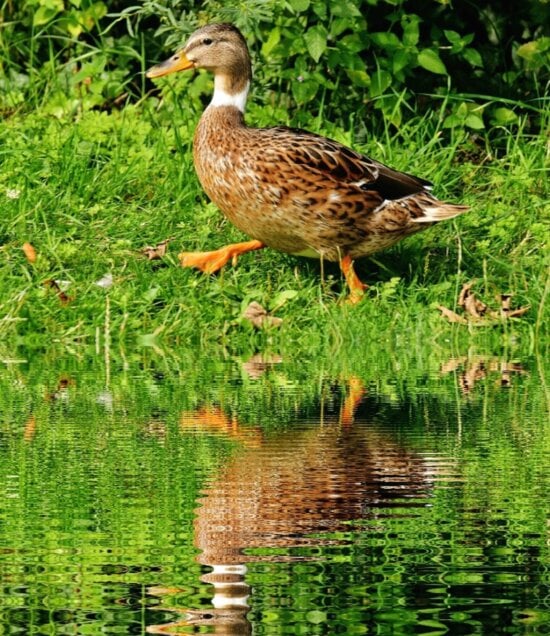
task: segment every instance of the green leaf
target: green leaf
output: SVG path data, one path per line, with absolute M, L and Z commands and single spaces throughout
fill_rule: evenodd
M 467 126 L 471 128 L 480 129 L 484 128 L 483 120 L 480 115 L 471 110 L 478 107 L 474 104 L 469 104 L 465 102 L 461 102 L 452 114 L 446 117 L 443 123 L 443 128 L 458 127 L 462 127 Z
M 464 119 L 455 114 L 452 114 L 447 116 L 444 120 L 442 124 L 443 128 L 452 128 L 464 125 Z
M 393 33 L 377 32 L 370 34 L 370 38 L 373 43 L 378 46 L 384 49 L 392 50 L 396 48 L 400 48 L 402 45 L 398 37 Z
M 517 114 L 512 110 L 508 108 L 504 107 L 497 107 L 492 113 L 492 118 L 491 123 L 498 125 L 507 125 L 516 122 L 518 118 Z
M 362 70 L 346 69 L 346 73 L 354 85 L 363 88 L 368 88 L 371 82 L 370 77 L 366 71 Z
M 419 16 L 413 14 L 403 15 L 402 21 L 403 33 L 403 42 L 406 46 L 411 47 L 415 47 L 419 40 L 419 24 L 420 20 Z
M 333 20 L 330 26 L 330 36 L 333 38 L 337 37 L 347 29 L 352 28 L 355 23 L 347 17 L 341 17 Z
M 444 34 L 447 39 L 451 44 L 456 45 L 461 43 L 462 42 L 462 38 L 459 33 L 453 30 L 444 30 Z
M 92 4 L 86 10 L 81 12 L 81 22 L 86 28 L 91 29 L 95 26 L 96 22 L 98 21 L 107 14 L 107 8 L 104 2 L 99 1 Z
M 321 23 L 325 23 L 327 21 L 328 17 L 327 5 L 323 2 L 315 2 L 312 4 L 312 8 L 315 15 L 320 19 Z
M 461 102 L 456 111 L 457 115 L 462 118 L 462 121 L 464 121 L 470 111 L 469 112 L 469 107 L 467 103 L 465 102 Z
M 466 48 L 462 54 L 465 59 L 473 66 L 483 68 L 483 61 L 480 53 L 476 49 L 470 48 Z
M 544 37 L 544 36 L 533 41 L 528 42 L 518 47 L 517 51 L 517 55 L 526 61 L 530 68 L 537 69 L 550 64 L 550 37 Z
M 305 79 L 301 81 L 297 80 L 292 82 L 291 90 L 294 98 L 299 105 L 310 101 L 315 97 L 319 87 L 319 83 L 313 80 Z
M 68 32 L 73 38 L 77 38 L 81 34 L 83 30 L 82 24 L 81 24 L 75 11 L 71 11 L 70 13 L 66 13 L 63 17 L 60 18 L 57 24 L 59 28 L 63 30 Z
M 267 40 L 262 44 L 261 52 L 264 57 L 269 57 L 270 54 L 280 41 L 281 36 L 281 32 L 279 27 L 275 27 L 270 33 Z
M 298 13 L 304 12 L 305 10 L 306 12 L 310 5 L 310 0 L 289 0 L 289 4 L 294 11 Z
M 284 305 L 289 300 L 295 298 L 298 294 L 297 290 L 288 289 L 280 292 L 271 300 L 269 304 L 269 308 L 271 311 L 275 311 Z
M 392 76 L 388 71 L 382 70 L 378 70 L 371 76 L 370 89 L 370 97 L 377 97 L 383 94 L 387 88 L 391 85 L 392 80 Z
M 518 47 L 517 51 L 517 55 L 522 58 L 528 61 L 533 61 L 538 54 L 538 47 L 536 39 L 535 41 L 531 41 L 524 44 Z
M 437 52 L 431 49 L 424 49 L 419 53 L 418 58 L 418 64 L 425 69 L 433 73 L 437 74 L 448 75 L 446 68 L 444 64 L 440 58 Z
M 304 38 L 309 53 L 316 63 L 317 63 L 325 51 L 327 46 L 328 33 L 325 27 L 321 25 L 317 25 L 311 28 L 304 34 Z
M 349 18 L 351 16 L 356 17 L 360 17 L 362 14 L 357 5 L 358 4 L 356 0 L 340 0 L 337 2 L 330 4 L 331 13 L 335 16 L 344 16 Z
M 466 118 L 465 125 L 472 129 L 479 130 L 484 129 L 485 125 L 481 116 L 474 113 L 470 113 Z
M 52 8 L 44 6 L 40 6 L 34 14 L 33 19 L 33 25 L 38 26 L 46 24 L 52 20 L 56 16 L 58 12 L 58 8 Z
M 407 50 L 403 49 L 395 52 L 392 58 L 392 70 L 394 74 L 398 73 L 406 67 L 409 63 L 411 59 L 411 54 Z

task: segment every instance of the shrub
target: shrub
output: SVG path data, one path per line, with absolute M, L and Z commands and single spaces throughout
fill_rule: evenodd
M 316 105 L 335 118 L 381 110 L 387 120 L 399 127 L 405 106 L 414 96 L 422 107 L 422 95 L 462 95 L 449 112 L 445 126 L 481 129 L 488 123 L 504 126 L 515 122 L 517 115 L 506 100 L 511 100 L 534 112 L 541 111 L 550 64 L 550 4 L 544 0 L 532 0 L 505 6 L 498 0 L 476 0 L 451 4 L 445 0 L 295 0 L 228 0 L 146 0 L 131 6 L 118 0 L 24 0 L 18 4 L 4 0 L 4 21 L 0 30 L 1 110 L 47 102 L 54 113 L 65 96 L 72 95 L 73 107 L 103 107 L 127 92 L 141 94 L 144 84 L 138 73 L 143 67 L 143 56 L 154 61 L 181 42 L 196 26 L 213 20 L 234 22 L 243 29 L 252 46 L 259 96 L 271 101 L 276 93 L 287 110 L 306 104 Z M 499 101 L 486 110 L 471 102 L 474 95 L 496 97 Z

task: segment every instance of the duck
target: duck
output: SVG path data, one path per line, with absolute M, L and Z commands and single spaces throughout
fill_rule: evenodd
M 404 238 L 467 211 L 469 206 L 439 201 L 431 192 L 432 184 L 427 180 L 396 170 L 334 140 L 305 130 L 281 125 L 264 128 L 250 126 L 245 122 L 244 113 L 252 78 L 251 59 L 246 41 L 240 30 L 232 24 L 212 23 L 197 29 L 171 58 L 150 68 L 145 75 L 152 79 L 185 70 L 205 69 L 214 75 L 213 97 L 201 116 L 195 131 L 193 143 L 194 166 L 203 190 L 230 222 L 251 239 L 205 252 L 183 252 L 177 256 L 182 267 L 194 267 L 206 273 L 214 273 L 231 261 L 235 265 L 239 256 L 252 251 L 269 248 L 293 255 L 338 262 L 349 290 L 348 302 L 354 304 L 360 301 L 367 287 L 355 272 L 354 261 L 390 247 Z

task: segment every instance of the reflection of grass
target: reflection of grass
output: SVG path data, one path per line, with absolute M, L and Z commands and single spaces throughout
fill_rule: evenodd
M 147 585 L 181 588 L 181 593 L 164 600 L 163 607 L 203 607 L 212 591 L 198 580 L 201 572 L 194 560 L 193 516 L 197 498 L 225 466 L 250 450 L 250 432 L 260 428 L 267 442 L 278 439 L 290 449 L 304 431 L 310 441 L 337 424 L 344 397 L 366 389 L 351 426 L 359 427 L 375 453 L 385 439 L 440 468 L 426 507 L 385 509 L 365 507 L 365 520 L 350 524 L 349 533 L 323 534 L 313 556 L 324 561 L 316 576 L 307 575 L 308 562 L 292 569 L 285 564 L 250 567 L 256 611 L 286 602 L 271 589 L 284 576 L 284 591 L 296 584 L 296 598 L 304 598 L 304 584 L 309 590 L 340 595 L 336 603 L 348 608 L 353 585 L 361 612 L 374 611 L 363 599 L 376 598 L 376 609 L 397 612 L 395 598 L 411 599 L 418 590 L 418 580 L 455 604 L 455 597 L 478 598 L 487 588 L 466 590 L 467 585 L 487 585 L 487 568 L 502 569 L 503 583 L 521 582 L 528 572 L 534 582 L 529 607 L 538 605 L 538 564 L 546 559 L 545 473 L 550 455 L 543 417 L 544 396 L 538 371 L 527 358 L 504 388 L 501 370 L 510 368 L 509 359 L 468 355 L 450 360 L 409 349 L 369 348 L 369 353 L 284 362 L 264 357 L 265 373 L 250 377 L 250 365 L 221 361 L 220 350 L 207 349 L 199 362 L 191 350 L 177 356 L 112 352 L 109 379 L 102 358 L 68 359 L 36 356 L 27 366 L 12 364 L 0 377 L 0 503 L 2 562 L 8 592 L 0 600 L 8 602 L 23 585 L 31 608 L 72 609 L 71 620 L 128 621 L 143 610 Z M 215 424 L 225 414 L 244 435 Z M 507 598 L 524 592 L 522 585 L 499 590 Z M 325 542 L 329 537 L 346 543 L 344 550 Z M 122 598 L 135 598 L 137 609 L 120 603 Z M 5 608 L 0 620 L 10 625 L 13 617 Z M 385 620 L 399 622 L 404 617 L 385 614 Z M 70 619 L 61 614 L 51 619 L 61 623 Z M 268 619 L 252 614 L 254 625 Z M 310 556 L 305 547 L 292 553 Z M 533 488 L 539 505 L 531 505 Z M 467 375 L 469 391 L 461 391 Z M 149 619 L 161 623 L 161 615 Z
M 369 142 L 360 148 L 394 166 L 434 180 L 438 196 L 470 204 L 473 211 L 454 222 L 439 225 L 358 266 L 361 274 L 372 286 L 363 303 L 354 309 L 338 303 L 344 292 L 338 269 L 326 264 L 324 277 L 318 264 L 267 250 L 242 257 L 238 265 L 214 278 L 179 268 L 175 254 L 182 249 L 209 249 L 242 237 L 203 196 L 194 175 L 190 146 L 195 117 L 166 108 L 154 113 L 147 103 L 118 112 L 86 112 L 76 121 L 60 121 L 36 114 L 8 120 L 0 133 L 3 148 L 0 199 L 2 209 L 0 279 L 0 333 L 47 339 L 139 339 L 147 345 L 170 340 L 249 340 L 254 329 L 239 317 L 253 299 L 284 320 L 280 331 L 287 337 L 323 342 L 327 333 L 333 340 L 355 338 L 361 342 L 390 331 L 412 337 L 417 333 L 444 334 L 450 330 L 435 308 L 439 303 L 452 308 L 462 283 L 477 278 L 479 294 L 491 299 L 497 292 L 514 292 L 516 306 L 529 304 L 533 309 L 519 323 L 544 328 L 542 301 L 546 283 L 543 250 L 549 231 L 543 215 L 548 196 L 544 167 L 545 140 L 503 130 L 501 144 L 507 152 L 497 159 L 487 149 L 477 150 L 476 164 L 466 157 L 472 143 L 459 137 L 438 141 L 437 117 L 406 124 L 398 135 L 369 136 Z M 140 249 L 174 236 L 163 260 L 148 261 Z M 38 258 L 31 264 L 21 248 L 27 242 L 34 246 Z M 257 109 L 248 116 L 252 123 L 269 119 L 266 110 Z M 108 272 L 114 277 L 112 286 L 98 284 Z M 324 132 L 342 137 L 341 131 L 332 128 Z

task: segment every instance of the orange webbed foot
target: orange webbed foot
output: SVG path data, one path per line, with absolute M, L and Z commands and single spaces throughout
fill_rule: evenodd
M 353 267 L 353 261 L 349 255 L 345 255 L 340 262 L 340 266 L 345 278 L 350 291 L 350 294 L 347 299 L 347 303 L 352 304 L 357 304 L 363 299 L 364 292 L 368 287 L 368 285 L 364 284 L 358 277 Z
M 178 258 L 182 267 L 194 267 L 206 273 L 215 273 L 227 264 L 230 259 L 235 266 L 238 256 L 247 252 L 264 248 L 265 246 L 262 242 L 255 240 L 245 242 L 232 244 L 216 250 L 207 252 L 183 252 L 178 255 Z

